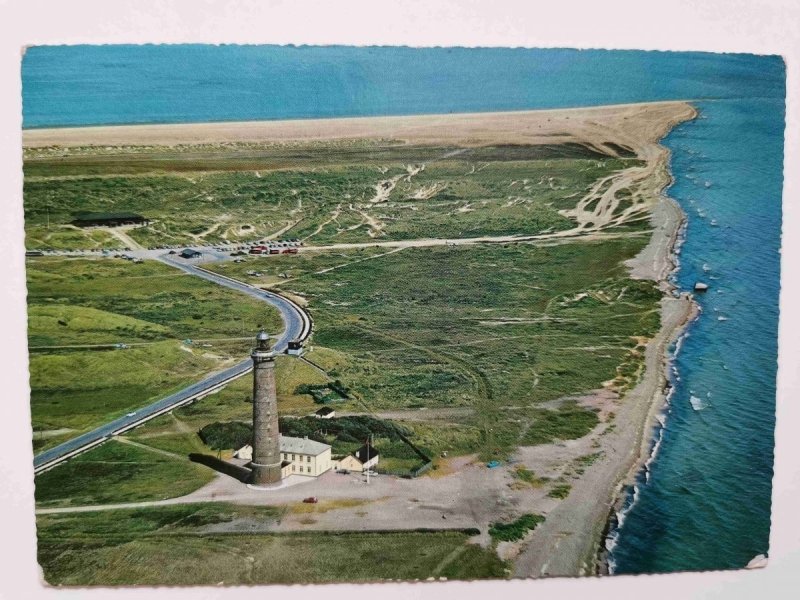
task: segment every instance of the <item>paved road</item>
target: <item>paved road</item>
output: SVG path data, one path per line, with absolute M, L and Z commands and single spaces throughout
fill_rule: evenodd
M 136 411 L 132 416 L 124 416 L 39 454 L 34 457 L 34 470 L 38 472 L 54 465 L 103 441 L 112 435 L 120 433 L 159 415 L 219 388 L 227 382 L 243 375 L 251 370 L 252 364 L 249 358 L 229 368 Z M 306 313 L 291 301 L 279 295 L 261 290 L 229 278 L 211 273 L 181 259 L 165 255 L 156 257 L 164 262 L 193 275 L 251 296 L 275 306 L 280 312 L 284 325 L 283 332 L 274 344 L 275 352 L 282 352 L 286 349 L 288 342 L 294 339 L 305 339 L 310 332 L 311 323 Z

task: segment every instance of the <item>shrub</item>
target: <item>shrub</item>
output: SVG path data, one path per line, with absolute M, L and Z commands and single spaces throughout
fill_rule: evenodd
M 571 485 L 567 484 L 560 484 L 553 487 L 548 493 L 548 497 L 559 499 L 563 499 L 567 497 L 571 489 Z
M 539 524 L 545 520 L 544 516 L 528 513 L 509 523 L 494 523 L 490 525 L 489 532 L 490 536 L 495 540 L 500 541 L 515 541 L 523 538 L 529 530 L 534 530 Z
M 228 422 L 217 422 L 204 426 L 199 432 L 199 436 L 206 445 L 215 450 L 237 449 L 252 442 L 252 427 L 250 424 L 237 421 L 232 421 Z

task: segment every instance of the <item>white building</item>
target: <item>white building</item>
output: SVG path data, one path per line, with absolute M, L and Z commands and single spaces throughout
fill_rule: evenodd
M 331 456 L 331 446 L 311 439 L 290 437 L 281 435 L 279 447 L 282 460 L 284 464 L 283 470 L 284 476 L 294 474 L 316 477 L 329 470 L 334 465 Z M 235 452 L 233 456 L 240 459 L 252 460 L 252 446 L 248 444 Z

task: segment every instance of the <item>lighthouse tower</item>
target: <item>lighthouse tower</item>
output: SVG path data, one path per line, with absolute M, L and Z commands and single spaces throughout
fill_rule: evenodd
M 251 355 L 253 363 L 253 449 L 251 466 L 252 472 L 250 483 L 254 485 L 267 486 L 279 483 L 281 479 L 281 463 L 275 376 L 275 353 L 270 349 L 269 337 L 263 329 L 256 335 L 256 346 Z

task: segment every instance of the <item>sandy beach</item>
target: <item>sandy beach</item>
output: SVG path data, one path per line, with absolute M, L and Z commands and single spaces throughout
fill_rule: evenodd
M 603 456 L 584 470 L 565 499 L 557 501 L 536 490 L 510 491 L 513 480 L 508 467 L 491 471 L 468 463 L 454 465 L 451 475 L 393 483 L 385 477 L 368 490 L 357 484 L 341 483 L 333 493 L 337 497 L 353 497 L 372 502 L 360 510 L 368 512 L 372 528 L 470 526 L 478 519 L 481 528 L 501 516 L 524 512 L 546 513 L 546 521 L 516 547 L 503 549 L 514 563 L 514 577 L 529 577 L 592 574 L 598 571 L 598 552 L 606 524 L 623 491 L 648 459 L 654 423 L 666 400 L 668 349 L 696 314 L 696 306 L 689 296 L 675 296 L 668 278 L 675 267 L 674 250 L 685 217 L 678 205 L 662 193 L 670 180 L 668 151 L 658 142 L 677 124 L 697 116 L 691 104 L 677 101 L 583 108 L 499 113 L 281 121 L 97 127 L 24 130 L 24 148 L 96 146 L 171 146 L 187 144 L 208 144 L 318 142 L 347 139 L 388 139 L 417 144 L 477 146 L 491 144 L 582 144 L 614 157 L 622 150 L 633 152 L 645 165 L 625 170 L 625 177 L 634 178 L 652 212 L 653 235 L 644 250 L 628 264 L 632 277 L 657 281 L 665 295 L 661 305 L 661 329 L 645 348 L 645 372 L 639 383 L 622 398 L 601 389 L 581 400 L 607 416 L 613 412 L 613 429 L 607 420 L 583 440 L 520 448 L 514 458 L 538 474 L 555 474 L 566 463 L 596 451 Z M 288 501 L 315 492 L 333 494 L 322 479 L 272 496 L 257 495 L 219 478 L 195 494 L 165 502 L 212 500 L 265 504 Z M 344 511 L 333 510 L 319 515 L 314 529 L 358 529 Z M 592 235 L 590 227 L 552 236 L 567 243 L 571 234 Z M 417 498 L 425 499 L 430 513 L 414 508 Z M 287 519 L 282 528 L 293 529 L 293 520 Z M 428 239 L 431 245 L 448 242 Z M 415 519 L 406 518 L 413 507 Z
M 592 145 L 613 156 L 614 149 L 604 144 L 610 142 L 628 147 L 641 156 L 653 150 L 650 146 L 667 132 L 674 122 L 686 119 L 693 109 L 686 102 L 656 102 L 584 108 L 486 113 L 268 121 L 85 127 L 74 128 L 28 129 L 23 131 L 23 148 L 94 146 L 168 146 L 190 144 L 316 142 L 346 139 L 391 139 L 423 144 L 457 143 L 468 147 L 492 143 L 517 144 L 558 144 L 572 142 Z

